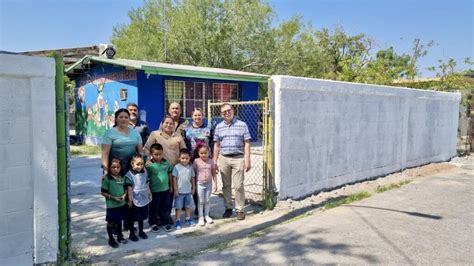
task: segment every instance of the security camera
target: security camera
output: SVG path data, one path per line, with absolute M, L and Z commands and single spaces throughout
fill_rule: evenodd
M 115 55 L 116 54 L 116 50 L 112 47 L 109 47 L 105 49 L 103 53 L 105 53 L 105 54 L 108 59 L 112 59 Z

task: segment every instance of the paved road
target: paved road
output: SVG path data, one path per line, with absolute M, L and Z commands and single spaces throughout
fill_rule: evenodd
M 474 265 L 474 168 L 473 161 L 464 161 L 462 167 L 448 175 L 420 178 L 401 188 L 385 192 L 347 206 L 343 206 L 278 226 L 268 233 L 260 237 L 249 239 L 234 247 L 220 251 L 210 251 L 188 260 L 178 261 L 178 264 L 204 264 L 208 265 L 235 264 L 306 264 L 387 264 L 404 265 L 408 264 L 463 265 Z

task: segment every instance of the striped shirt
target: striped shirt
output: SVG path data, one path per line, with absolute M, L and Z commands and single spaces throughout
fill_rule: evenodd
M 246 123 L 235 118 L 234 118 L 230 124 L 226 124 L 225 120 L 221 122 L 216 126 L 214 136 L 214 141 L 219 142 L 220 144 L 219 154 L 223 155 L 227 155 L 244 154 L 244 140 L 251 140 L 251 137 Z

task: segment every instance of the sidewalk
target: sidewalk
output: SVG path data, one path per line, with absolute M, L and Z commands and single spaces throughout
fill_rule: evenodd
M 342 264 L 359 265 L 375 264 L 382 265 L 474 265 L 474 233 L 473 229 L 474 215 L 474 165 L 472 160 L 462 162 L 457 168 L 419 178 L 399 188 L 376 194 L 366 199 L 323 212 L 319 212 L 274 227 L 264 232 L 257 237 L 251 237 L 239 242 L 224 250 L 210 250 L 189 258 L 173 261 L 178 265 L 186 264 L 227 265 L 244 265 L 250 263 L 256 265 L 338 265 Z
M 248 215 L 246 221 L 237 221 L 233 218 L 229 219 L 217 219 L 215 224 L 203 227 L 185 228 L 179 231 L 152 233 L 148 233 L 149 239 L 122 245 L 117 249 L 110 248 L 107 244 L 104 219 L 105 211 L 104 199 L 99 194 L 100 189 L 99 182 L 100 173 L 98 158 L 75 158 L 72 162 L 72 228 L 73 250 L 77 256 L 87 262 L 98 263 L 141 264 L 156 261 L 176 260 L 183 259 L 189 256 L 198 256 L 193 262 L 206 262 L 213 261 L 222 263 L 225 258 L 205 257 L 199 260 L 199 255 L 205 251 L 211 249 L 223 250 L 236 244 L 236 240 L 249 239 L 261 235 L 270 227 L 286 223 L 296 216 L 311 211 L 319 212 L 318 207 L 328 199 L 340 196 L 358 189 L 363 190 L 370 186 L 375 186 L 380 183 L 388 183 L 408 179 L 422 179 L 418 172 L 408 170 L 402 174 L 396 174 L 372 181 L 368 181 L 353 185 L 344 187 L 338 190 L 318 194 L 303 201 L 281 201 L 275 210 L 262 212 L 248 207 Z M 432 176 L 437 171 L 443 173 L 454 171 L 460 171 L 461 168 L 451 163 L 441 163 L 423 167 L 425 176 Z M 215 196 L 212 199 L 211 216 L 218 218 L 223 213 L 222 198 Z M 292 243 L 286 241 L 284 236 L 291 237 L 292 231 L 278 235 L 282 239 L 274 238 L 267 240 L 279 248 Z M 272 251 L 255 249 L 253 254 L 257 257 L 262 256 L 261 252 L 268 252 Z M 307 224 L 291 225 L 298 230 L 304 230 Z M 97 179 L 89 178 L 84 176 L 97 176 Z M 341 216 L 340 219 L 353 219 Z M 359 261 L 363 263 L 370 263 L 370 261 Z M 236 263 L 244 263 L 236 259 Z M 263 243 L 255 243 L 259 246 Z M 252 244 L 249 250 L 253 250 Z M 472 163 L 472 158 L 468 162 Z

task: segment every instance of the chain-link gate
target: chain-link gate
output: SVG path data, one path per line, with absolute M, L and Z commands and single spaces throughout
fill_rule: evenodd
M 245 173 L 244 182 L 245 194 L 246 200 L 252 203 L 258 203 L 263 205 L 268 208 L 273 208 L 274 204 L 274 185 L 272 172 L 272 156 L 271 141 L 270 126 L 271 122 L 268 101 L 266 97 L 264 101 L 230 102 L 235 111 L 234 113 L 236 118 L 246 123 L 248 127 L 251 138 L 250 142 L 251 146 L 251 167 L 250 171 Z M 216 102 L 212 103 L 208 101 L 208 120 L 214 127 L 224 119 L 220 115 L 220 109 L 222 102 Z M 218 174 L 218 189 L 222 189 L 222 180 Z

